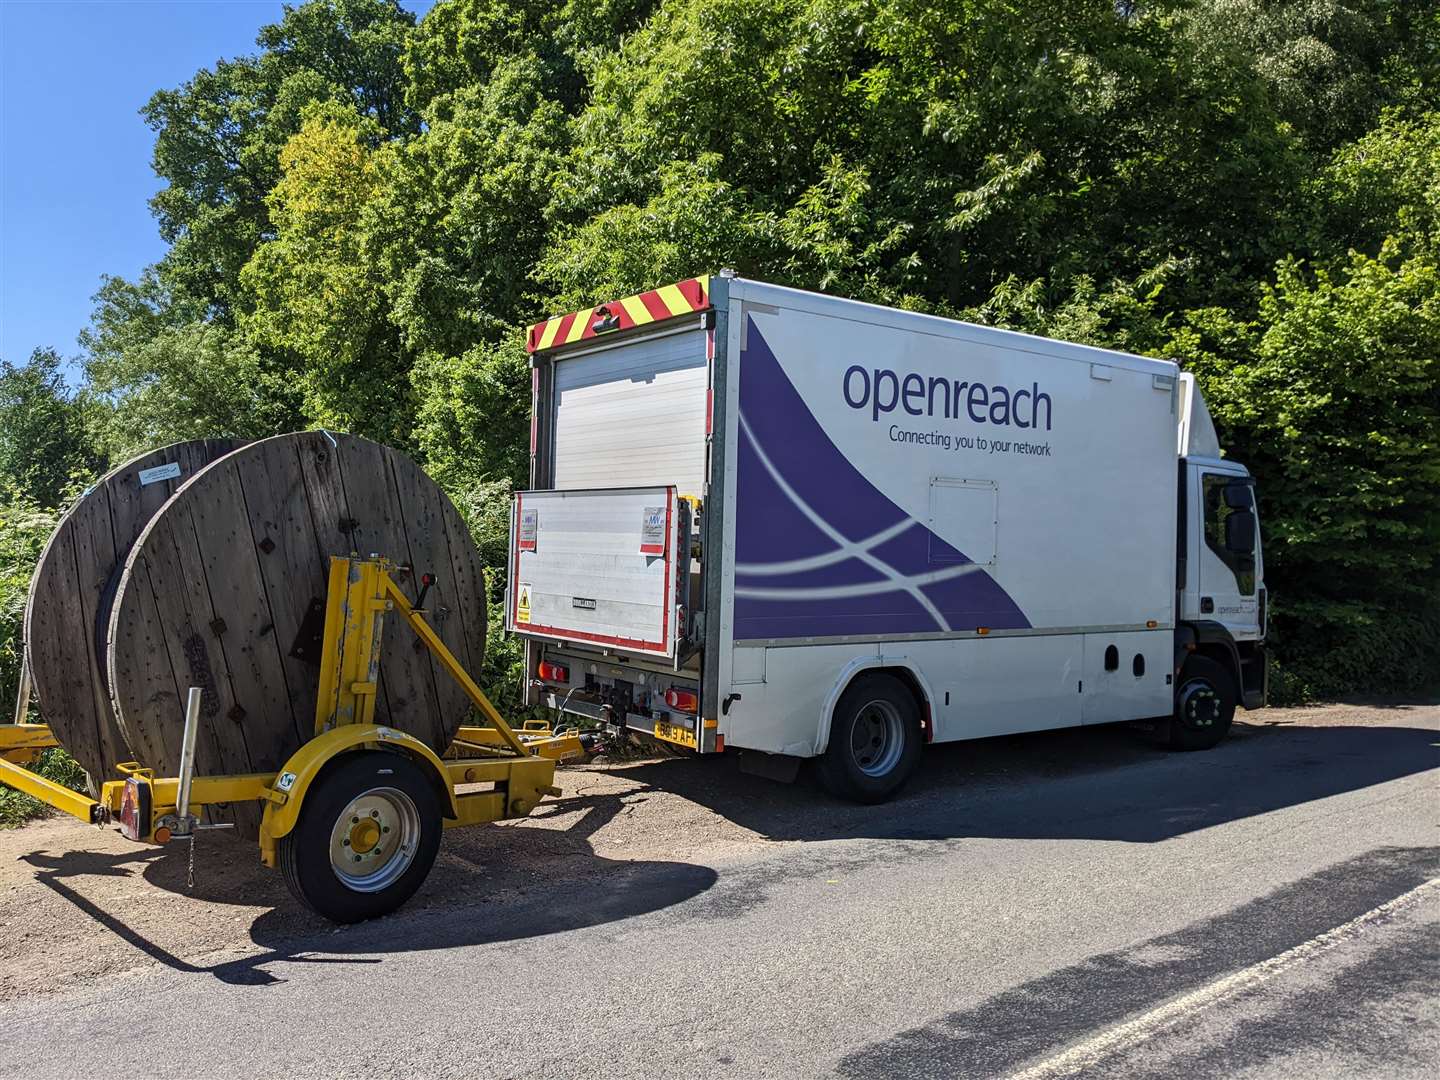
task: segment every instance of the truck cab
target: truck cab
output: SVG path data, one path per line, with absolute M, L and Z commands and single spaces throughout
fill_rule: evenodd
M 1221 455 L 1215 428 L 1193 376 L 1187 373 L 1179 378 L 1179 467 L 1177 567 L 1178 614 L 1177 627 L 1177 661 L 1187 653 L 1209 654 L 1229 670 L 1236 683 L 1238 703 L 1250 710 L 1264 705 L 1268 674 L 1264 644 L 1267 628 L 1267 602 L 1254 479 L 1244 465 Z

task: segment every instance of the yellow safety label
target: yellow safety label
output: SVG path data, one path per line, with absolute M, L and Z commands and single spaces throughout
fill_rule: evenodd
M 531 622 L 531 592 L 532 588 L 530 584 L 520 583 L 519 588 L 516 616 L 516 622 Z

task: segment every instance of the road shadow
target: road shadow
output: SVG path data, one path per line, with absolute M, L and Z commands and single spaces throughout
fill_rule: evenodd
M 183 973 L 206 975 L 236 985 L 269 985 L 285 981 L 282 972 L 286 964 L 379 964 L 383 954 L 486 944 L 597 926 L 659 911 L 709 890 L 718 877 L 712 868 L 682 862 L 608 859 L 595 855 L 588 837 L 644 793 L 553 799 L 529 819 L 543 825 L 546 819 L 579 815 L 567 827 L 499 827 L 448 831 L 436 864 L 420 892 L 399 913 L 371 922 L 340 928 L 306 910 L 291 898 L 278 874 L 259 865 L 254 845 L 228 834 L 200 835 L 194 884 L 188 884 L 188 850 L 178 841 L 164 849 L 147 846 L 116 854 L 81 851 L 39 852 L 24 856 L 40 881 L 85 915 L 161 965 Z M 84 877 L 129 876 L 138 873 L 153 886 L 205 902 L 267 906 L 249 930 L 255 954 L 211 964 L 189 961 L 127 922 L 123 913 L 100 907 L 76 887 Z
M 1440 766 L 1440 732 L 1420 727 L 1307 726 L 1237 723 L 1228 740 L 1209 752 L 1173 754 L 1122 726 L 1080 728 L 927 747 L 917 774 L 894 801 L 880 806 L 857 806 L 833 799 L 805 778 L 790 786 L 742 773 L 734 758 L 656 762 L 615 769 L 615 774 L 681 795 L 746 828 L 776 841 L 848 838 L 947 839 L 957 838 L 1084 839 L 1155 843 L 1193 831 L 1380 784 Z
M 193 888 L 187 884 L 187 851 L 179 844 L 115 854 L 78 851 L 26 856 L 38 878 L 83 913 L 165 967 L 247 986 L 281 983 L 286 964 L 377 964 L 385 954 L 508 941 L 603 925 L 665 909 L 705 893 L 718 879 L 712 868 L 680 861 L 607 859 L 597 855 L 590 838 L 608 822 L 662 791 L 691 801 L 763 836 L 776 840 L 1009 838 L 1014 839 L 1093 839 L 1148 843 L 1411 776 L 1440 765 L 1440 735 L 1431 727 L 1290 724 L 1283 716 L 1239 725 L 1223 744 L 1210 752 L 1172 755 L 1123 728 L 1099 726 L 930 747 L 915 778 L 895 801 L 881 806 L 857 806 L 833 800 L 811 783 L 784 785 L 740 772 L 735 757 L 653 760 L 611 767 L 606 772 L 635 783 L 631 791 L 550 800 L 523 823 L 447 832 L 436 866 L 420 893 L 402 911 L 379 921 L 338 929 L 295 904 L 277 874 L 259 865 L 253 844 L 222 833 L 201 835 Z M 206 901 L 264 908 L 249 929 L 254 954 L 207 965 L 186 960 L 126 922 L 123 912 L 102 909 L 75 887 L 83 877 L 139 874 L 153 886 Z

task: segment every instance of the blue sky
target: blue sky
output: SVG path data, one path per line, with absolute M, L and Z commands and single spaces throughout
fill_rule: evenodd
M 218 59 L 251 53 L 258 28 L 282 17 L 281 0 L 0 0 L 0 359 L 22 363 L 35 347 L 52 346 L 68 357 L 79 353 L 76 337 L 89 321 L 92 297 L 103 274 L 131 277 L 165 252 L 147 202 L 160 185 L 150 166 L 153 135 L 137 112 L 155 90 L 177 86 Z M 432 0 L 404 0 L 404 6 L 417 12 L 428 10 Z

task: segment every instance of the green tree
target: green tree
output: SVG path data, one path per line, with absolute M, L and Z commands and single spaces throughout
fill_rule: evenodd
M 44 546 L 58 521 L 58 512 L 44 509 L 27 493 L 12 488 L 0 491 L 0 709 L 4 709 L 3 718 L 8 722 L 10 705 L 16 701 L 23 651 L 23 615 L 31 576 Z
M 280 152 L 300 127 L 305 108 L 318 100 L 345 103 L 374 122 L 374 131 L 392 137 L 418 130 L 418 117 L 405 105 L 402 55 L 415 18 L 392 0 L 312 0 L 295 8 L 287 5 L 280 23 L 262 27 L 256 40 L 263 52 L 205 68 L 179 88 L 157 92 L 141 112 L 156 134 L 153 166 L 165 185 L 151 202 L 165 240 L 171 245 L 161 264 L 166 285 L 205 301 L 213 314 L 230 319 L 239 301 L 239 272 L 272 229 L 268 196 L 280 178 Z
M 368 245 L 383 280 L 391 318 L 411 351 L 459 357 L 478 344 L 494 342 L 533 311 L 540 291 L 534 280 L 534 264 L 548 242 L 548 216 L 556 175 L 563 171 L 568 135 L 562 105 L 546 96 L 542 71 L 528 56 L 499 62 L 486 85 L 463 88 L 450 96 L 446 110 L 432 119 L 423 133 L 380 157 L 378 190 L 363 212 Z
M 1226 447 L 1256 473 L 1266 548 L 1266 579 L 1274 598 L 1275 624 L 1283 657 L 1303 685 L 1291 689 L 1331 695 L 1359 688 L 1396 689 L 1425 684 L 1440 670 L 1440 398 L 1440 269 L 1420 256 L 1403 260 L 1391 244 L 1376 258 L 1356 253 L 1341 271 L 1309 270 L 1294 260 L 1281 263 L 1275 283 L 1263 287 L 1257 320 L 1248 322 L 1215 310 L 1191 313 L 1171 347 L 1200 377 Z
M 954 308 L 981 303 L 995 285 L 1013 275 L 1067 295 L 1075 278 L 1133 278 L 1173 261 L 1168 283 L 1176 302 L 1248 294 L 1248 284 L 1288 251 L 1305 158 L 1242 49 L 1202 33 L 1191 4 L 1144 5 L 1127 18 L 1110 2 L 1015 4 L 984 0 L 961 3 L 718 0 L 707 5 L 664 4 L 640 31 L 594 63 L 594 93 L 578 122 L 574 176 L 560 190 L 560 206 L 580 220 L 684 198 L 671 186 L 687 164 L 727 187 L 742 207 L 747 247 L 736 260 L 796 284 L 865 292 L 874 298 Z M 858 259 L 854 272 L 837 274 L 837 260 Z M 795 259 L 796 244 L 817 249 Z M 770 237 L 789 219 L 777 246 Z
M 241 322 L 251 339 L 269 350 L 295 357 L 304 413 L 312 421 L 386 441 L 407 443 L 413 407 L 408 386 L 409 360 L 387 315 L 382 283 L 367 252 L 361 215 L 378 182 L 372 142 L 373 123 L 344 105 L 326 102 L 311 107 L 301 128 L 281 152 L 281 176 L 267 197 L 276 235 L 258 248 L 240 276 L 253 310 Z
M 1336 152 L 1333 162 L 1317 181 L 1325 206 L 1325 227 L 1333 245 L 1340 249 L 1355 248 L 1374 255 L 1387 240 L 1400 245 L 1405 250 L 1440 259 L 1440 109 L 1411 116 L 1398 109 L 1386 112 L 1376 127 Z
M 27 363 L 19 367 L 0 360 L 0 489 L 18 490 L 39 507 L 58 507 L 68 486 L 93 472 L 100 463 L 87 432 L 84 403 L 69 392 L 62 372 L 63 360 L 53 349 L 35 349 Z
M 96 438 L 115 459 L 174 441 L 223 435 L 256 438 L 304 426 L 299 392 L 290 373 L 261 354 L 238 333 L 219 322 L 205 319 L 203 302 L 174 294 L 152 269 L 135 282 L 108 277 L 96 295 L 91 327 L 81 336 L 88 355 L 85 364 L 87 387 L 104 407 L 97 411 Z

